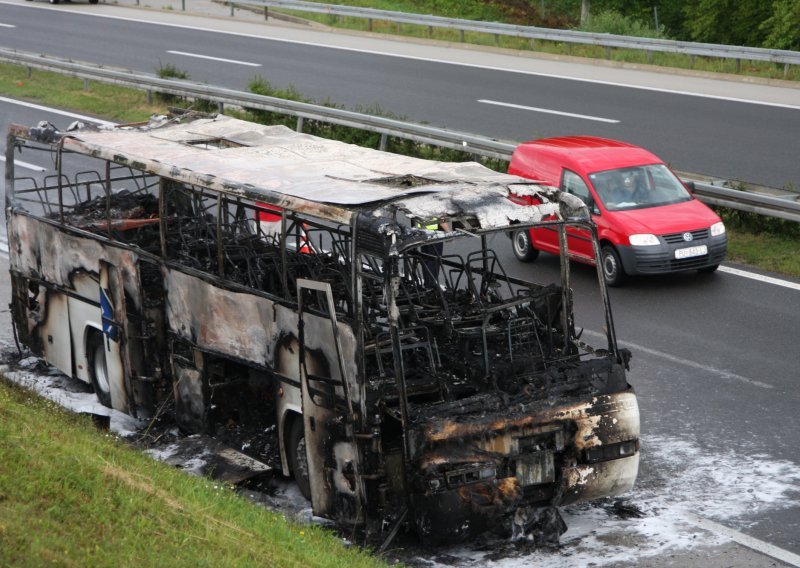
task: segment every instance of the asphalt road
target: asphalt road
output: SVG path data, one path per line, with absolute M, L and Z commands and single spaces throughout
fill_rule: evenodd
M 630 378 L 639 393 L 643 428 L 642 470 L 637 491 L 654 498 L 644 502 L 655 514 L 677 505 L 779 548 L 800 555 L 800 459 L 792 436 L 800 424 L 796 411 L 800 398 L 796 383 L 800 377 L 800 352 L 796 347 L 800 290 L 797 280 L 783 285 L 745 278 L 723 271 L 710 275 L 689 274 L 657 279 L 634 279 L 624 288 L 611 291 L 618 339 L 634 353 Z M 579 325 L 586 328 L 584 339 L 591 344 L 603 324 L 595 295 L 591 291 L 594 270 L 577 265 L 573 272 Z M 532 266 L 515 262 L 506 241 L 495 243 L 508 273 L 546 282 L 555 276 L 557 260 L 545 254 Z M 44 118 L 62 127 L 74 119 L 0 101 L 0 127 L 12 121 L 32 124 Z M 437 97 L 438 108 L 445 110 L 457 105 L 446 100 L 460 69 L 442 67 L 440 90 L 426 89 L 425 97 Z M 344 66 L 319 81 L 322 90 L 326 81 L 355 100 L 362 96 L 360 84 L 341 85 L 336 77 L 365 71 Z M 708 113 L 721 121 L 730 102 L 700 98 Z M 754 113 L 784 111 L 796 122 L 798 111 L 749 104 L 748 109 Z M 139 49 L 156 51 L 151 42 L 126 44 L 126 57 Z M 758 149 L 758 158 L 772 158 L 770 150 L 752 144 L 748 150 Z M 772 565 L 748 557 L 731 565 Z M 8 6 L 0 3 L 0 23 L 9 22 Z M 796 158 L 777 160 L 790 170 L 798 167 Z M 414 107 L 416 98 L 406 93 L 397 99 Z M 384 89 L 387 93 L 404 87 L 399 81 Z M 69 53 L 74 57 L 102 62 L 101 58 Z M 38 156 L 25 154 L 21 159 L 35 164 Z M 7 31 L 0 27 L 0 43 L 6 44 Z M 21 48 L 48 52 L 48 48 L 16 45 Z M 106 57 L 109 50 L 94 48 L 95 55 Z M 476 131 L 480 129 L 446 123 L 450 127 Z M 74 41 L 61 35 L 66 50 Z M 599 112 L 584 105 L 578 112 Z M 350 66 L 367 66 L 368 58 Z M 677 168 L 699 170 L 673 162 Z M 383 86 L 377 80 L 371 89 L 378 90 Z M 565 100 L 554 94 L 550 103 Z M 790 133 L 791 120 L 782 126 Z M 57 12 L 49 19 L 56 20 L 62 15 Z M 203 78 L 190 69 L 195 80 Z M 667 95 L 655 93 L 656 101 Z M 205 35 L 206 53 L 210 41 Z M 328 65 L 343 65 L 331 60 Z M 41 175 L 32 169 L 30 175 Z
M 107 5 L 73 5 L 56 7 L 14 1 L 0 4 L 0 24 L 5 24 L 0 37 L 1 46 L 46 53 L 149 72 L 169 63 L 188 72 L 193 80 L 242 89 L 257 74 L 279 87 L 295 86 L 300 92 L 319 101 L 328 100 L 351 107 L 375 105 L 412 120 L 510 140 L 523 140 L 564 134 L 591 134 L 623 139 L 650 148 L 678 170 L 747 181 L 775 187 L 800 187 L 797 134 L 800 130 L 800 89 L 772 87 L 782 95 L 767 106 L 735 99 L 764 100 L 755 85 L 671 75 L 631 86 L 630 74 L 596 65 L 593 73 L 575 72 L 574 65 L 566 62 L 545 68 L 533 66 L 524 57 L 424 45 L 413 50 L 413 58 L 393 56 L 409 48 L 383 39 L 370 49 L 344 39 L 296 29 L 278 35 L 270 25 L 251 25 L 240 35 L 197 31 L 196 27 L 223 29 L 223 23 L 206 19 L 180 20 L 193 28 L 169 27 L 148 22 L 114 18 L 128 9 Z M 180 15 L 138 11 L 141 20 L 176 20 Z M 689 95 L 706 89 L 720 99 Z M 253 36 L 274 35 L 278 40 Z M 100 19 L 86 14 L 113 16 Z

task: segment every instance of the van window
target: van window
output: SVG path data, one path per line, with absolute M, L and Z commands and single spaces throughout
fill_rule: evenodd
M 579 198 L 591 209 L 595 209 L 592 197 L 586 184 L 580 176 L 574 172 L 565 169 L 563 173 L 562 182 L 562 190 Z

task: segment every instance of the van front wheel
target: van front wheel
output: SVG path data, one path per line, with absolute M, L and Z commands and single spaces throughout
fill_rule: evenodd
M 523 262 L 533 262 L 538 256 L 539 252 L 533 245 L 531 241 L 529 230 L 517 230 L 512 235 L 512 245 L 513 251 L 517 259 Z
M 604 245 L 601 250 L 601 260 L 603 273 L 606 283 L 610 287 L 616 287 L 621 286 L 625 279 L 626 275 L 618 254 L 612 245 Z

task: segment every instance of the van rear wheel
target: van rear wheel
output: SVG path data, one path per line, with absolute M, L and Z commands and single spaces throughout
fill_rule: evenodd
M 513 251 L 517 259 L 523 262 L 533 262 L 538 256 L 539 252 L 533 245 L 531 241 L 529 230 L 517 230 L 512 235 L 512 245 Z
M 289 464 L 295 480 L 301 493 L 307 500 L 311 501 L 311 495 L 309 475 L 304 432 L 304 423 L 302 417 L 298 416 L 292 421 L 287 444 Z
M 605 279 L 606 283 L 609 287 L 617 287 L 622 285 L 626 277 L 625 272 L 618 254 L 612 245 L 604 245 L 601 250 L 601 259 L 603 275 Z

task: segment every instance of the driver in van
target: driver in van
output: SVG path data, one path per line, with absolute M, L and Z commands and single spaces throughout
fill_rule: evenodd
M 627 172 L 622 174 L 622 178 L 613 191 L 611 201 L 617 204 L 639 204 L 646 200 L 646 194 L 639 175 L 633 172 Z

